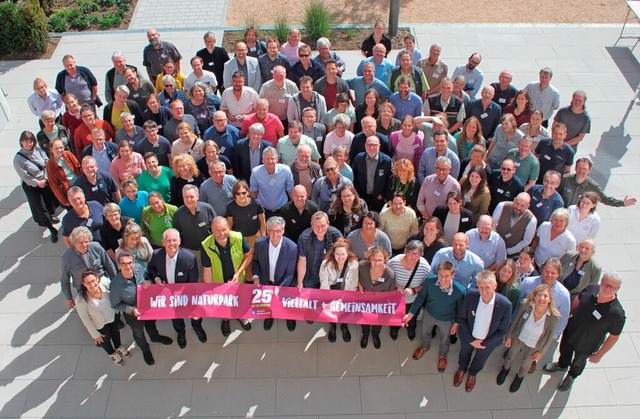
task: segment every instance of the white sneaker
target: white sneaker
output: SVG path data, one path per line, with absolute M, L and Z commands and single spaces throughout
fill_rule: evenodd
M 130 358 L 131 356 L 131 352 L 126 348 L 122 346 L 121 346 L 115 350 L 122 358 Z
M 111 358 L 116 365 L 120 366 L 124 365 L 124 361 L 121 355 L 117 352 L 113 353 L 115 354 L 110 355 Z

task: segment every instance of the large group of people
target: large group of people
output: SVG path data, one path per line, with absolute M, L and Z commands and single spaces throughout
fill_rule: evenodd
M 392 44 L 378 21 L 374 33 L 361 44 L 364 57 L 353 77 L 347 79 L 345 64 L 326 38 L 318 39 L 316 57 L 294 29 L 285 44 L 274 38 L 262 40 L 257 29 L 251 27 L 229 56 L 210 31 L 204 35 L 205 47 L 190 58 L 192 72 L 186 71 L 181 52 L 151 28 L 140 69 L 128 63 L 121 52 L 112 53 L 113 68 L 106 73 L 102 120 L 96 110 L 102 106 L 96 76 L 68 54 L 51 90 L 43 78 L 36 78 L 28 105 L 41 122 L 41 132 L 22 132 L 14 161 L 35 222 L 50 230 L 52 243 L 64 238 L 61 285 L 66 304 L 77 311 L 92 338 L 120 366 L 130 354 L 119 335 L 125 319 L 147 364 L 155 363 L 148 340 L 168 345 L 174 340 L 159 333 L 155 321 L 138 319 L 137 285 L 185 283 L 241 283 L 362 292 L 401 292 L 405 298 L 407 339 L 414 341 L 420 317 L 423 337 L 412 358 L 419 361 L 439 334 L 437 371 L 446 371 L 450 346 L 459 341 L 460 351 L 453 385 L 472 390 L 488 356 L 501 346 L 508 350 L 496 383 L 503 384 L 512 369 L 516 374 L 509 390 L 514 392 L 550 348 L 560 341 L 560 359 L 543 367 L 548 372 L 570 370 L 557 389 L 567 390 L 589 361 L 596 362 L 617 342 L 626 318 L 616 295 L 623 279 L 614 272 L 603 272 L 595 257 L 599 223 L 597 205 L 630 206 L 637 200 L 609 198 L 589 175 L 593 162 L 574 155 L 591 126 L 584 91 L 574 91 L 569 105 L 560 109 L 560 92 L 551 84 L 553 71 L 542 67 L 538 79 L 519 89 L 511 85 L 512 71 L 505 68 L 493 84 L 484 79 L 481 53 L 473 53 L 449 75 L 449 68 L 440 58 L 442 47 L 435 42 L 424 57 L 409 34 L 394 64 L 387 59 Z M 381 325 L 362 325 L 360 346 L 381 348 Z M 199 342 L 207 342 L 206 321 L 196 317 L 189 319 Z M 187 346 L 184 318 L 171 320 L 180 348 Z M 339 324 L 343 341 L 351 341 L 350 326 Z M 221 319 L 222 335 L 231 334 L 231 319 Z M 336 323 L 328 325 L 328 341 L 337 341 Z M 252 328 L 252 319 L 237 319 L 244 331 Z M 398 339 L 400 326 L 389 329 L 392 341 Z M 263 329 L 270 330 L 275 319 L 265 319 Z M 296 321 L 286 320 L 288 331 L 295 331 Z M 57 216 L 59 206 L 67 211 L 61 221 Z

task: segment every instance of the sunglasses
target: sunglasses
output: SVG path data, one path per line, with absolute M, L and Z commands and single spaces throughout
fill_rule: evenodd
M 337 170 L 337 167 L 332 167 L 328 168 L 325 168 L 325 171 L 329 173 L 329 172 L 333 172 Z

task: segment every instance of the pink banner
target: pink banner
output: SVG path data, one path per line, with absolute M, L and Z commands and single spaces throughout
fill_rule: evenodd
M 257 286 L 245 284 L 199 284 L 178 284 L 152 285 L 146 289 L 138 286 L 137 299 L 140 320 L 154 320 L 197 317 L 212 317 L 236 319 L 259 319 L 270 318 L 360 324 L 400 326 L 405 312 L 404 295 L 399 292 L 368 292 L 304 289 L 300 292 L 295 287 Z

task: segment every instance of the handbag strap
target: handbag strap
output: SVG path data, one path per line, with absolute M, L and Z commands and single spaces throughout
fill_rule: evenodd
M 24 158 L 26 160 L 34 165 L 40 170 L 44 171 L 46 169 L 38 163 L 32 160 L 26 155 L 20 151 L 18 151 L 17 154 Z
M 411 274 L 404 288 L 405 289 L 409 288 L 410 284 L 411 284 L 414 277 L 420 264 L 420 261 L 418 261 Z

